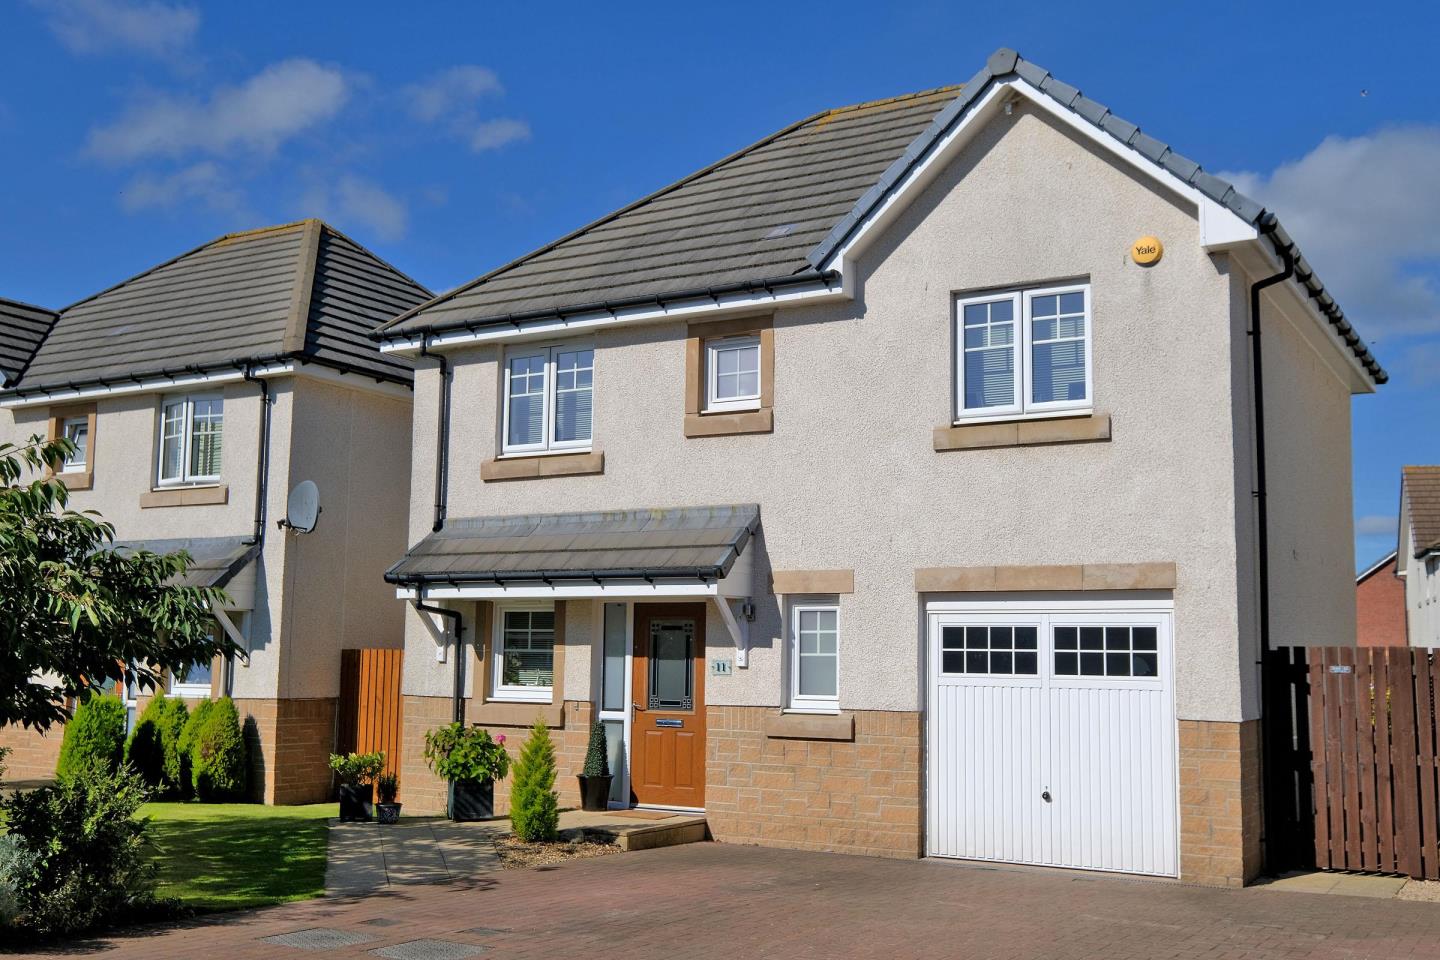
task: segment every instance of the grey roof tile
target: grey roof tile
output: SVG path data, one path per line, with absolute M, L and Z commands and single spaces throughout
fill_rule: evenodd
M 0 298 L 0 388 L 15 383 L 21 376 L 31 361 L 36 351 L 52 327 L 58 315 L 54 311 L 18 301 Z
M 1418 557 L 1430 552 L 1440 550 L 1440 465 L 1411 465 L 1402 468 L 1402 489 L 1408 509 L 1413 542 L 1413 554 Z
M 443 530 L 427 535 L 384 575 L 392 583 L 455 582 L 487 582 L 509 579 L 598 579 L 645 575 L 723 578 L 759 527 L 759 507 L 751 504 L 641 510 L 450 519 Z
M 369 334 L 384 322 L 430 297 L 430 292 L 327 224 L 311 220 L 223 236 L 61 311 L 18 385 L 21 392 L 61 385 L 116 381 L 197 367 L 212 369 L 271 359 L 300 359 L 395 382 L 409 383 L 413 369 L 405 359 L 380 353 Z

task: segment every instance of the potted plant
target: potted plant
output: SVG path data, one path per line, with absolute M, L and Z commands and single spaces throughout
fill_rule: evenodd
M 366 754 L 330 754 L 329 765 L 339 781 L 340 818 L 342 822 L 365 822 L 372 819 L 373 783 L 383 768 L 385 761 L 384 753 Z
M 608 765 L 608 746 L 603 725 L 599 720 L 592 722 L 582 773 L 578 777 L 583 811 L 606 811 L 608 807 L 612 778 Z
M 382 774 L 376 781 L 376 789 L 379 801 L 377 805 L 377 818 L 380 824 L 394 824 L 398 822 L 402 804 L 395 802 L 398 791 L 398 777 L 394 772 Z
M 430 769 L 448 783 L 448 815 L 454 821 L 465 821 L 487 819 L 494 816 L 493 788 L 495 779 L 503 779 L 509 771 L 510 759 L 504 748 L 505 736 L 492 738 L 487 730 L 455 723 L 426 732 L 424 757 Z

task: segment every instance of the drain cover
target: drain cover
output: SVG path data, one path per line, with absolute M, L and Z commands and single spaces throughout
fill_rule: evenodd
M 374 941 L 378 938 L 367 933 L 328 928 L 311 928 L 290 933 L 261 938 L 261 942 L 286 946 L 304 950 L 326 950 L 358 945 Z
M 435 939 L 419 939 L 371 951 L 374 955 L 392 960 L 464 960 L 488 951 L 487 947 Z
M 402 921 L 386 917 L 382 917 L 361 921 L 361 925 L 381 927 L 386 927 L 400 924 Z
M 509 929 L 503 928 L 476 927 L 467 929 L 461 932 L 473 935 L 480 936 L 485 936 L 509 933 Z

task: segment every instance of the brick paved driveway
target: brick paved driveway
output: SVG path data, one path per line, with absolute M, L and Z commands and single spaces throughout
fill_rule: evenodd
M 214 919 L 208 922 L 68 947 L 63 952 L 119 958 L 234 960 L 407 956 L 390 948 L 424 938 L 484 948 L 471 955 L 489 958 L 622 958 L 626 960 L 705 960 L 709 958 L 923 958 L 1089 960 L 1240 960 L 1244 958 L 1440 958 L 1440 905 L 1264 890 L 1220 890 L 1161 883 L 920 861 L 892 861 L 713 844 L 698 844 L 569 863 L 557 868 L 501 872 L 465 885 L 413 886 L 366 898 L 331 898 Z M 362 943 L 315 952 L 266 942 L 262 938 L 316 928 L 372 938 Z M 463 956 L 454 946 L 431 956 Z

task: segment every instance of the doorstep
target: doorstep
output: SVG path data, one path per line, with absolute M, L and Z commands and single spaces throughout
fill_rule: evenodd
M 643 817 L 637 818 L 635 811 L 615 811 L 593 812 L 571 810 L 561 813 L 561 835 L 568 839 L 594 838 L 607 840 L 616 843 L 622 851 L 629 852 L 705 841 L 710 838 L 705 815 L 685 813 L 668 814 L 662 811 L 643 811 Z
M 1408 878 L 1400 876 L 1341 872 L 1337 871 L 1296 871 L 1276 877 L 1261 879 L 1255 885 L 1281 891 L 1320 894 L 1332 894 L 1383 899 L 1393 899 L 1401 896 L 1401 892 L 1410 882 Z

